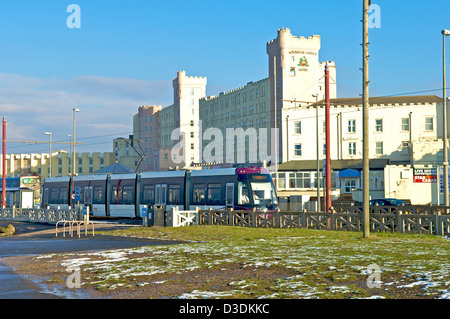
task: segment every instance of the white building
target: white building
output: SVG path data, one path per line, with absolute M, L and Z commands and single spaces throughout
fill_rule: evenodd
M 249 82 L 244 86 L 218 95 L 204 98 L 200 100 L 200 116 L 203 132 L 211 127 L 220 128 L 225 139 L 225 129 L 243 128 L 248 135 L 249 129 L 257 129 L 257 135 L 253 140 L 247 136 L 242 144 L 236 143 L 223 147 L 223 162 L 237 164 L 245 162 L 252 162 L 250 154 L 258 161 L 268 160 L 281 162 L 284 151 L 282 147 L 281 131 L 285 130 L 285 124 L 282 120 L 282 109 L 297 106 L 304 106 L 321 99 L 324 97 L 324 75 L 326 62 L 320 62 L 319 53 L 321 45 L 320 36 L 316 35 L 307 38 L 292 36 L 289 28 L 278 30 L 277 38 L 268 42 L 266 46 L 266 51 L 268 55 L 268 78 L 257 81 Z M 330 97 L 336 98 L 336 67 L 333 61 L 328 61 L 330 72 Z M 234 153 L 241 152 L 246 155 L 239 157 L 244 161 L 239 161 L 237 157 L 229 154 L 230 148 Z M 207 141 L 203 141 L 203 150 L 209 145 Z M 260 129 L 268 129 L 264 134 L 260 134 Z M 275 158 L 275 148 L 279 149 L 277 158 Z M 226 143 L 231 143 L 227 139 Z
M 436 179 L 426 181 L 428 189 L 420 178 L 415 176 L 419 169 L 436 167 L 442 163 L 443 136 L 441 119 L 443 111 L 442 99 L 436 96 L 398 96 L 394 97 L 370 97 L 369 118 L 369 156 L 371 160 L 370 171 L 370 192 L 372 197 L 392 197 L 409 200 L 413 203 L 422 204 L 438 201 Z M 317 148 L 319 149 L 319 163 L 321 172 L 326 148 L 325 119 L 324 100 L 305 107 L 283 108 L 282 119 L 287 125 L 287 130 L 283 131 L 283 162 L 278 173 L 278 183 L 280 194 L 290 195 L 294 193 L 316 197 L 316 182 Z M 334 200 L 344 194 L 352 194 L 361 187 L 363 149 L 362 98 L 338 98 L 330 100 L 331 143 L 330 148 L 334 195 Z M 320 106 L 317 126 L 316 106 Z M 318 126 L 320 138 L 316 138 Z

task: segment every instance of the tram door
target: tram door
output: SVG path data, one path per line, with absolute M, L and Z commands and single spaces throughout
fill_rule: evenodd
M 166 199 L 167 189 L 167 185 L 165 184 L 156 184 L 155 191 L 155 204 L 158 205 L 166 205 Z
M 234 183 L 226 183 L 226 209 L 233 208 L 234 208 Z

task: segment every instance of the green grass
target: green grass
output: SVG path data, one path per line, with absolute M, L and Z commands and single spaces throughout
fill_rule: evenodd
M 182 282 L 191 275 L 204 276 L 204 283 L 186 282 L 186 293 L 194 294 L 200 290 L 212 291 L 221 296 L 226 293 L 227 297 L 240 298 L 362 298 L 378 295 L 388 298 L 434 298 L 445 294 L 449 290 L 448 285 L 450 281 L 450 243 L 448 239 L 439 236 L 395 233 L 373 233 L 369 239 L 362 238 L 362 233 L 356 232 L 323 231 L 297 228 L 285 229 L 233 227 L 227 226 L 191 226 L 178 228 L 138 227 L 101 233 L 125 236 L 132 236 L 182 241 L 182 244 L 145 247 L 145 255 L 112 263 L 110 268 L 101 269 L 98 275 L 102 277 L 107 288 L 108 276 L 114 274 L 111 284 L 118 280 L 134 277 L 139 282 L 139 273 L 158 270 L 158 275 Z M 366 281 L 370 273 L 365 272 L 372 263 L 380 267 L 383 287 L 379 289 L 367 287 Z M 421 283 L 409 288 L 402 287 L 415 282 Z M 92 272 L 98 271 L 93 264 Z M 259 272 L 265 276 L 258 276 Z

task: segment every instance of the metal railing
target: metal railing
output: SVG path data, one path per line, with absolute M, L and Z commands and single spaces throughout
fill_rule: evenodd
M 67 230 L 72 238 L 74 231 L 76 229 L 79 239 L 81 234 L 81 226 L 84 225 L 85 231 L 85 235 L 87 235 L 88 227 L 91 224 L 92 231 L 92 235 L 94 235 L 94 224 L 89 221 L 88 215 L 83 213 L 82 207 L 74 209 L 26 209 L 13 207 L 11 208 L 4 208 L 0 209 L 0 220 L 9 221 L 20 221 L 42 223 L 55 224 L 55 235 L 58 236 L 58 226 L 62 226 L 63 237 L 65 237 L 66 231 L 66 224 L 67 226 Z
M 13 221 L 27 221 L 31 222 L 44 223 L 55 224 L 60 221 L 83 221 L 84 217 L 82 211 L 79 209 L 33 209 L 17 208 L 14 207 L 10 208 L 4 208 L 0 209 L 0 220 Z

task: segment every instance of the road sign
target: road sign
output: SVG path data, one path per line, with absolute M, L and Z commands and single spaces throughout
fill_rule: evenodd
M 75 189 L 73 190 L 75 190 L 74 194 L 75 196 L 74 200 L 76 201 L 80 201 L 81 200 L 81 196 L 80 195 L 81 191 L 80 187 L 75 187 Z

